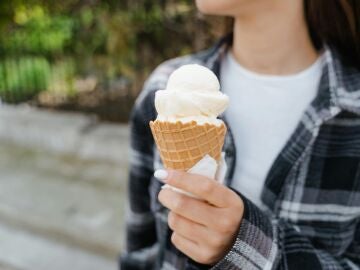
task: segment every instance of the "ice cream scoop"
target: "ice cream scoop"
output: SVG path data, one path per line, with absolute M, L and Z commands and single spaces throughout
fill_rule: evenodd
M 155 106 L 158 113 L 158 119 L 162 121 L 167 121 L 174 122 L 178 121 L 185 122 L 195 121 L 199 123 L 211 123 L 220 124 L 216 119 L 228 106 L 229 101 L 228 97 L 224 94 L 220 92 L 220 84 L 215 74 L 206 67 L 195 64 L 191 64 L 189 65 L 183 65 L 172 73 L 169 79 L 165 90 L 157 90 L 155 98 Z

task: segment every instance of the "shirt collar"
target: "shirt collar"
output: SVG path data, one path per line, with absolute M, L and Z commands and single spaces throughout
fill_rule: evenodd
M 360 70 L 346 65 L 341 60 L 341 56 L 335 48 L 325 44 L 323 47 L 325 61 L 321 83 L 318 94 L 320 98 L 328 98 L 327 103 L 323 100 L 317 105 L 322 106 L 327 105 L 329 110 L 334 112 L 343 109 L 351 111 L 360 115 Z M 221 61 L 223 57 L 232 44 L 233 40 L 233 33 L 230 33 L 222 38 L 209 50 L 205 53 L 203 60 L 204 65 L 211 69 L 219 78 L 220 75 L 220 69 Z M 328 91 L 327 95 L 324 91 Z

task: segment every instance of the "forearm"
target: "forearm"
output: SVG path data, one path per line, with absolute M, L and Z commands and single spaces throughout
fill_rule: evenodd
M 243 220 L 235 243 L 229 253 L 211 269 L 215 270 L 238 269 L 289 269 L 293 270 L 316 269 L 333 269 L 337 270 L 350 269 L 360 269 L 360 258 L 354 260 L 354 257 L 348 256 L 347 253 L 342 256 L 334 256 L 325 250 L 321 249 L 315 248 L 310 239 L 305 236 L 293 225 L 281 219 L 272 219 L 267 216 L 247 199 L 243 197 L 245 207 L 245 211 Z

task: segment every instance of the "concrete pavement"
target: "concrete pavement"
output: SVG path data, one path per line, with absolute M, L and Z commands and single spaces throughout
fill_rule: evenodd
M 127 126 L 94 122 L 90 117 L 80 115 L 57 113 L 26 108 L 9 107 L 5 109 L 0 107 L 0 270 L 83 270 L 100 269 L 105 270 L 116 269 L 116 259 L 122 248 L 124 225 L 124 211 L 126 200 L 126 189 L 128 133 Z
M 124 124 L 119 124 L 105 123 L 97 121 L 95 117 L 77 113 L 63 112 L 59 112 L 35 108 L 26 105 L 12 106 L 0 104 L 0 141 L 12 142 L 17 145 L 31 148 L 40 149 L 57 153 L 68 154 L 85 159 L 92 159 L 108 161 L 116 163 L 127 163 L 127 148 L 129 139 L 128 130 L 128 126 Z

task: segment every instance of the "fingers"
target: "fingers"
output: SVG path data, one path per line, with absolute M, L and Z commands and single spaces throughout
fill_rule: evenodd
M 196 239 L 201 239 L 206 238 L 206 237 L 209 233 L 209 232 L 205 226 L 198 223 L 196 223 L 177 214 L 171 211 L 168 216 L 168 224 L 171 229 L 178 234 L 184 237 L 192 240 L 192 241 L 197 243 Z
M 201 255 L 199 251 L 201 251 L 201 247 L 194 242 L 186 238 L 175 232 L 174 231 L 171 237 L 171 242 L 183 253 L 189 257 L 195 260 L 197 260 L 195 259 L 201 256 Z
M 174 245 L 183 253 L 194 260 L 195 261 L 202 264 L 212 264 L 217 261 L 217 258 L 204 246 L 199 245 L 191 240 L 186 238 L 175 232 L 171 235 L 171 240 Z
M 231 202 L 231 197 L 235 195 L 237 197 L 235 193 L 221 184 L 214 180 L 200 175 L 187 173 L 181 171 L 169 170 L 165 182 L 170 185 L 191 193 L 212 204 L 218 207 L 224 207 L 228 206 Z
M 217 249 L 221 249 L 227 244 L 223 242 L 222 235 L 213 230 L 211 230 L 207 227 L 203 225 L 193 222 L 173 212 L 170 212 L 168 218 L 168 224 L 171 229 L 176 233 L 192 241 L 201 246 L 207 246 L 211 248 Z
M 208 226 L 211 226 L 211 224 L 216 224 L 215 220 L 217 219 L 220 210 L 217 208 L 205 202 L 179 193 L 169 189 L 164 189 L 160 191 L 158 196 L 159 200 L 165 207 L 169 209 L 175 213 L 184 217 L 196 223 Z

